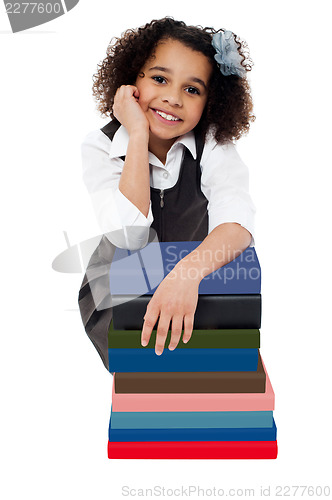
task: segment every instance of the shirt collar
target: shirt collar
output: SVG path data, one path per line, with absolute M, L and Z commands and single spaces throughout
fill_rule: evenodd
M 110 158 L 115 158 L 125 156 L 127 151 L 129 140 L 129 136 L 127 131 L 124 126 L 121 125 L 114 135 L 111 145 L 109 153 Z M 171 149 L 175 147 L 177 144 L 181 144 L 185 146 L 190 152 L 194 159 L 196 159 L 196 144 L 194 132 L 191 131 L 186 134 L 178 138 L 173 145 Z
M 195 135 L 193 131 L 191 131 L 186 134 L 178 138 L 176 142 L 174 143 L 172 147 L 174 147 L 176 143 L 177 144 L 183 144 L 190 152 L 194 160 L 195 159 L 196 159 L 197 152 L 196 151 L 196 146 Z

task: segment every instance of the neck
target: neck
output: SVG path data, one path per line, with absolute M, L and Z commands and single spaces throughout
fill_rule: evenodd
M 151 135 L 153 134 L 150 134 L 149 143 L 148 148 L 149 146 L 149 151 L 152 152 L 164 165 L 166 162 L 167 153 L 176 140 L 178 138 L 173 138 L 168 140 L 160 139 L 157 137 Z

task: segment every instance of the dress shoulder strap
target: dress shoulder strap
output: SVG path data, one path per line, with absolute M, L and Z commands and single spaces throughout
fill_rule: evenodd
M 196 151 L 196 154 L 197 162 L 200 163 L 205 143 L 204 137 L 203 136 L 200 131 L 195 130 Z
M 112 140 L 117 130 L 120 128 L 121 124 L 118 120 L 114 119 L 109 122 L 104 126 L 100 129 L 104 134 L 108 136 L 110 140 Z

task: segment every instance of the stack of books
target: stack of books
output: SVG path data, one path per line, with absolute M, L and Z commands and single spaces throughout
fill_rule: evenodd
M 164 277 L 181 258 L 198 246 L 200 242 L 151 243 L 141 251 L 117 251 L 110 270 L 110 288 L 112 296 L 113 318 L 109 332 L 109 370 L 114 373 L 111 415 L 109 429 L 108 456 L 113 459 L 271 459 L 277 457 L 276 427 L 273 416 L 274 394 L 260 351 L 261 299 L 261 270 L 255 249 L 250 247 L 238 257 L 201 281 L 192 337 L 186 345 L 181 340 L 175 350 L 168 351 L 169 333 L 162 356 L 154 353 L 156 330 L 153 331 L 148 346 L 142 347 L 140 342 L 144 315 L 151 296 Z

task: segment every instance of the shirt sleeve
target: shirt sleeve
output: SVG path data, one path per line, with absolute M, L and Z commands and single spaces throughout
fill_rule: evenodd
M 208 201 L 209 233 L 216 227 L 221 224 L 231 222 L 239 224 L 249 231 L 252 237 L 250 246 L 254 246 L 254 231 L 255 207 L 249 193 L 249 175 L 248 168 L 241 159 L 235 147 L 231 142 L 224 145 L 220 145 L 211 140 L 206 143 L 201 160 L 202 177 L 201 178 L 201 188 Z
M 102 231 L 115 246 L 132 250 L 144 247 L 148 240 L 150 226 L 153 220 L 152 211 L 150 202 L 148 217 L 144 216 L 136 206 L 122 194 L 118 187 L 124 162 L 119 158 L 111 158 L 109 154 L 111 141 L 102 131 L 96 130 L 86 136 L 81 146 L 83 175 L 83 180 L 88 190 L 98 223 Z

